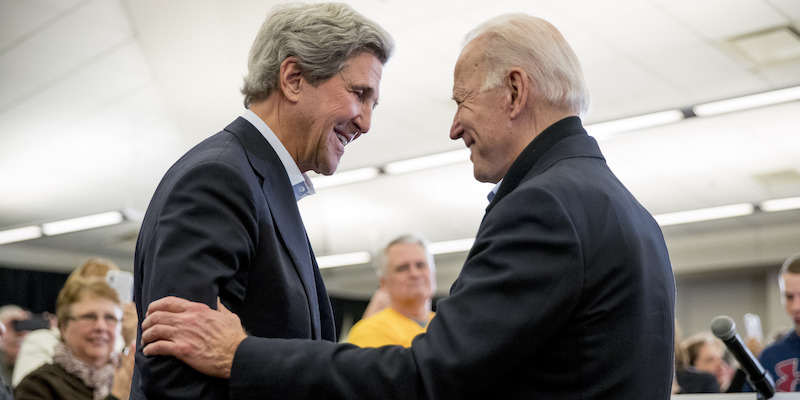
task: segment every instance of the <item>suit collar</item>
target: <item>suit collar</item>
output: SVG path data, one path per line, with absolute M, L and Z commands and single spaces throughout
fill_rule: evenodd
M 551 125 L 534 138 L 531 142 L 520 154 L 515 160 L 510 167 L 503 178 L 497 192 L 487 207 L 486 212 L 490 211 L 500 200 L 516 188 L 526 176 L 542 158 L 546 154 L 559 142 L 571 136 L 578 135 L 589 136 L 582 125 L 579 117 L 573 116 L 563 119 Z
M 274 174 L 276 169 L 281 170 L 286 178 L 286 184 L 290 186 L 288 175 L 284 166 L 279 157 L 273 148 L 264 137 L 252 124 L 240 116 L 224 129 L 238 138 L 246 152 L 248 160 L 251 165 L 260 178 L 264 178 L 269 173 Z

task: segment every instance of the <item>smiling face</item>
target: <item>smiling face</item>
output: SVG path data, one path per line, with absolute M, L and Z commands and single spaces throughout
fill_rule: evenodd
M 121 310 L 115 302 L 107 298 L 84 293 L 71 307 L 69 320 L 62 329 L 62 337 L 67 346 L 75 356 L 97 367 L 102 366 L 109 362 L 109 358 L 114 346 L 121 316 Z M 92 319 L 92 315 L 97 318 Z
M 330 175 L 336 170 L 343 154 L 345 146 L 369 130 L 373 108 L 377 105 L 382 68 L 381 62 L 371 53 L 361 53 L 350 58 L 341 71 L 328 80 L 316 86 L 305 84 L 298 104 L 303 111 L 303 125 L 298 131 L 301 136 L 298 140 L 300 144 L 296 158 L 298 166 L 302 172 L 311 170 L 324 175 Z
M 456 64 L 454 75 L 453 97 L 458 107 L 451 127 L 450 138 L 456 140 L 460 138 L 471 151 L 470 158 L 474 166 L 474 176 L 478 181 L 495 183 L 502 179 L 511 164 L 518 154 L 515 150 L 517 146 L 511 127 L 508 111 L 509 99 L 507 87 L 503 84 L 491 89 L 480 91 L 486 77 L 486 68 L 480 49 L 480 40 L 476 39 L 469 43 L 462 52 Z

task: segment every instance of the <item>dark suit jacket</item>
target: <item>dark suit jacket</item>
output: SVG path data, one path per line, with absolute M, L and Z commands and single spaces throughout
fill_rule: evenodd
M 142 225 L 135 253 L 135 300 L 141 321 L 150 302 L 171 295 L 205 303 L 215 309 L 218 296 L 226 307 L 240 316 L 246 330 L 253 336 L 336 340 L 330 303 L 309 244 L 288 176 L 276 153 L 259 131 L 243 118 L 238 118 L 225 129 L 191 149 L 167 172 L 154 194 Z M 138 346 L 133 385 L 134 398 L 149 398 L 223 399 L 228 397 L 228 381 L 205 377 L 172 357 L 145 357 Z M 143 392 L 137 390 L 141 384 Z
M 555 123 L 535 139 L 510 167 L 480 226 L 476 240 L 449 297 L 437 302 L 437 312 L 426 333 L 417 337 L 409 350 L 394 346 L 363 350 L 351 345 L 292 340 L 271 340 L 249 337 L 236 350 L 231 376 L 231 394 L 250 399 L 541 399 L 575 400 L 669 399 L 672 380 L 675 285 L 661 228 L 609 170 L 595 140 L 587 135 L 576 116 Z M 259 363 L 259 369 L 247 367 Z

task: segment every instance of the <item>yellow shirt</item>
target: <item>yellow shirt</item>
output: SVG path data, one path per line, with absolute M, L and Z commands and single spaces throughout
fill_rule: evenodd
M 347 341 L 361 347 L 378 347 L 386 345 L 400 345 L 406 347 L 411 347 L 412 339 L 418 335 L 426 331 L 426 327 L 422 327 L 419 323 L 402 315 L 390 307 L 388 307 L 367 318 L 358 321 L 351 329 L 348 336 Z M 431 311 L 428 322 L 435 316 Z

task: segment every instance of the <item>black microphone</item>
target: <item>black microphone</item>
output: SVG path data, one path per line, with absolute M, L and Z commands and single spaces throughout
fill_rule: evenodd
M 734 321 L 728 316 L 718 316 L 712 320 L 711 329 L 714 335 L 723 341 L 727 347 L 740 364 L 747 376 L 747 379 L 750 384 L 764 399 L 768 399 L 774 396 L 775 389 L 773 380 L 763 367 L 744 344 L 741 338 L 736 332 L 736 326 Z

